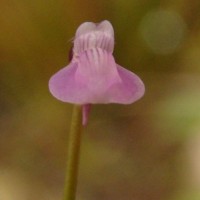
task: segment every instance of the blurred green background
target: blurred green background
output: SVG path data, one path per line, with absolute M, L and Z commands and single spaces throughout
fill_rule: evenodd
M 100 200 L 104 199 L 115 200 L 200 200 L 200 194 L 200 50 L 200 1 L 196 0 L 103 0 L 99 1 L 85 0 L 33 0 L 1 0 L 0 5 L 0 170 L 0 200 L 56 200 L 62 198 L 63 186 L 65 171 L 69 128 L 72 110 L 72 105 L 60 102 L 51 96 L 48 90 L 48 79 L 57 71 L 68 64 L 68 52 L 71 46 L 71 41 L 78 26 L 85 21 L 99 22 L 105 19 L 111 21 L 115 30 L 115 39 L 116 43 L 114 55 L 118 63 L 139 75 L 146 85 L 146 95 L 139 101 L 131 105 L 93 105 L 88 126 L 84 129 L 81 151 L 81 158 L 77 199 L 82 200 Z

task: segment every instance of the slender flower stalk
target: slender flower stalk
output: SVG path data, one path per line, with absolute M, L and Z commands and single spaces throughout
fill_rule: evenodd
M 75 200 L 75 196 L 76 192 L 77 184 L 78 168 L 79 164 L 80 144 L 81 144 L 82 120 L 82 107 L 78 105 L 74 105 L 74 107 L 72 117 L 71 128 L 69 138 L 68 158 L 67 165 L 66 175 L 66 179 L 64 191 L 64 199 L 62 200 Z

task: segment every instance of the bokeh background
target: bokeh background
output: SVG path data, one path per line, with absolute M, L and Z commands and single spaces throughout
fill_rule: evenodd
M 200 200 L 200 194 L 200 49 L 200 0 L 103 0 L 99 1 L 85 0 L 31 0 L 1 0 L 0 5 L 0 200 L 53 200 L 62 199 L 63 186 L 65 173 L 69 129 L 72 110 L 72 105 L 59 102 L 51 96 L 48 90 L 48 79 L 61 68 L 68 64 L 68 52 L 71 46 L 71 41 L 78 26 L 83 22 L 88 21 L 99 22 L 105 19 L 110 20 L 114 27 L 116 43 L 114 55 L 118 63 L 139 75 L 146 85 L 146 95 L 139 101 L 131 105 L 93 105 L 89 123 L 84 131 L 81 152 L 81 158 L 77 199 L 82 200 L 100 200 L 104 199 L 115 200 Z

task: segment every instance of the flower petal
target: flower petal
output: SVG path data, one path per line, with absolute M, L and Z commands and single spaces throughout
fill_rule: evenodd
M 76 55 L 83 52 L 84 51 L 94 48 L 101 48 L 107 51 L 112 53 L 114 48 L 114 31 L 112 26 L 109 22 L 105 20 L 97 25 L 91 22 L 87 22 L 82 24 L 78 29 L 74 40 L 74 48 L 73 50 L 75 55 Z
M 52 76 L 49 82 L 49 89 L 52 95 L 56 98 L 64 102 L 82 104 L 83 101 L 87 96 L 84 91 L 85 91 L 83 87 L 75 81 L 75 75 L 78 65 L 77 67 L 77 63 L 72 63 L 65 67 Z
M 144 85 L 140 78 L 135 74 L 118 65 L 117 66 L 118 72 L 120 77 L 122 81 L 111 86 L 107 92 L 107 98 L 109 98 L 110 103 L 111 103 L 130 104 L 136 101 L 142 97 L 144 95 L 145 89 Z

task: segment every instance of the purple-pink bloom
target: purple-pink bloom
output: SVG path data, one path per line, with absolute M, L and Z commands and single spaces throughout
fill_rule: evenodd
M 106 20 L 98 24 L 90 22 L 86 22 L 80 25 L 75 34 L 72 59 L 69 65 L 65 67 L 52 76 L 49 82 L 49 89 L 53 96 L 62 101 L 81 105 L 90 104 L 103 104 L 112 103 L 129 104 L 134 102 L 143 96 L 145 90 L 144 85 L 140 78 L 136 75 L 117 64 L 112 54 L 114 49 L 114 31 L 110 22 Z

